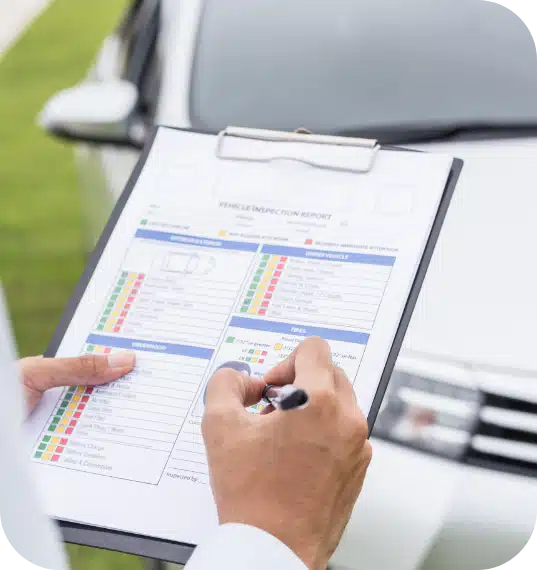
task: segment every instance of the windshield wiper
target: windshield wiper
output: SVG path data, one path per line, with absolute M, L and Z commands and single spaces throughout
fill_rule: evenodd
M 479 140 L 488 139 L 537 137 L 537 122 L 533 124 L 491 125 L 477 124 L 458 125 L 442 127 L 436 127 L 428 125 L 404 126 L 369 128 L 362 129 L 358 128 L 348 128 L 334 132 L 333 134 L 341 136 L 373 138 L 384 144 L 401 144 L 435 142 L 445 142 L 455 140 Z

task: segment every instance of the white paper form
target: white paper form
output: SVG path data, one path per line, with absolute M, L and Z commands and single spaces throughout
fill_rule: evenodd
M 352 379 L 360 406 L 368 414 L 453 162 L 451 157 L 382 150 L 371 173 L 363 174 L 325 170 L 285 159 L 266 164 L 220 160 L 214 155 L 216 137 L 161 128 L 134 188 L 58 350 L 58 356 L 136 350 L 138 363 L 134 372 L 108 386 L 51 390 L 29 423 L 32 465 L 43 488 L 49 514 L 61 519 L 196 544 L 217 524 L 200 427 L 207 381 L 216 369 L 233 361 L 257 377 L 287 356 L 303 339 L 317 334 L 330 342 L 334 360 Z M 248 152 L 251 140 L 233 139 L 234 151 Z

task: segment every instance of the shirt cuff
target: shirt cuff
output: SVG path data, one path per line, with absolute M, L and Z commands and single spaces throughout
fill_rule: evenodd
M 273 570 L 277 568 L 284 568 L 288 570 L 307 570 L 307 568 L 294 552 L 279 540 L 270 534 L 258 528 L 242 524 L 230 523 L 220 526 L 210 539 L 196 548 L 184 570 L 216 570 L 228 567 L 234 570 Z

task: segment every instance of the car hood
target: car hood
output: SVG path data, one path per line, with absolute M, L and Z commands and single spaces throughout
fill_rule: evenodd
M 404 342 L 402 356 L 421 355 L 426 358 L 461 362 L 481 368 L 499 368 L 513 371 L 514 376 L 537 377 L 537 138 L 474 141 L 425 144 L 412 147 L 425 151 L 446 153 L 463 159 L 465 164 Z

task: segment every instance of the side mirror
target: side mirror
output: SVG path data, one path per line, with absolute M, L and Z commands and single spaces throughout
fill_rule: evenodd
M 45 105 L 38 118 L 38 123 L 43 129 L 57 137 L 82 142 L 140 147 L 143 145 L 146 130 L 143 122 L 136 117 L 136 110 L 139 98 L 138 90 L 131 82 L 120 80 L 107 80 L 103 82 L 85 82 L 75 87 L 61 91 L 50 99 Z

